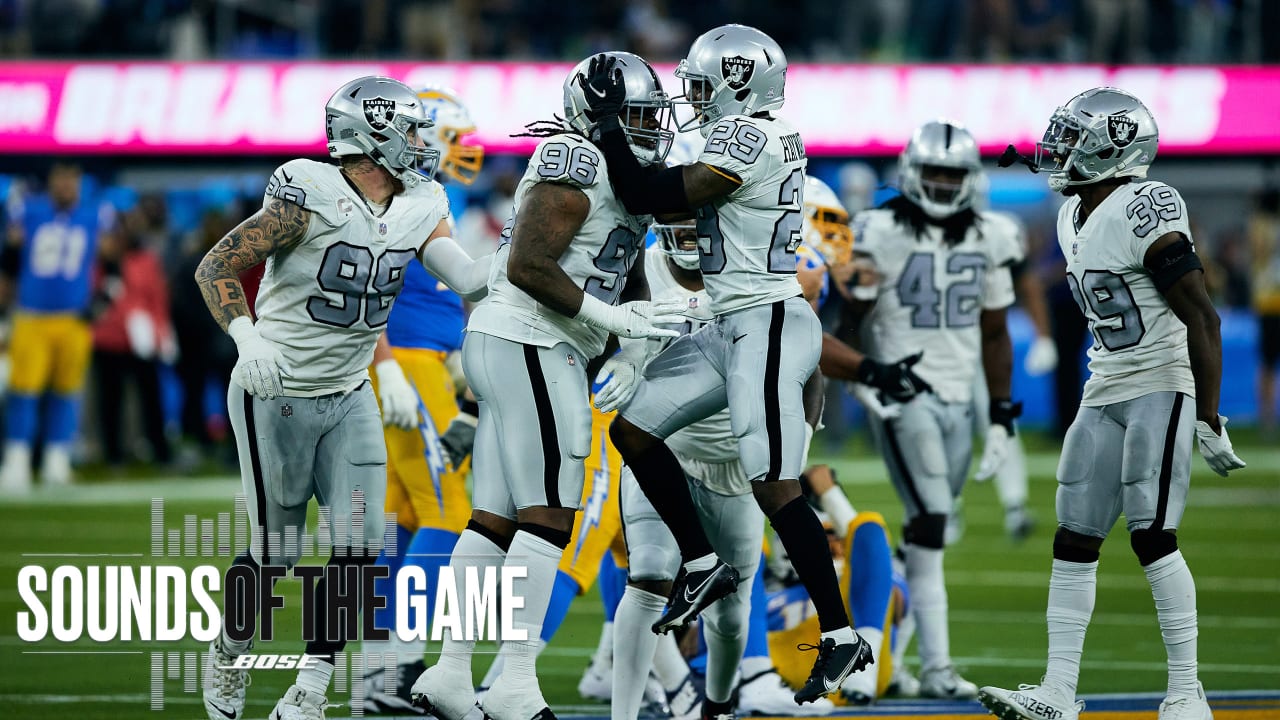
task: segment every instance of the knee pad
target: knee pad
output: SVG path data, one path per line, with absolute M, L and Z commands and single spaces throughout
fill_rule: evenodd
M 1102 539 L 1076 533 L 1060 526 L 1055 535 L 1053 546 L 1053 558 L 1061 561 L 1080 563 L 1090 563 L 1097 562 L 1100 556 L 1100 547 Z
M 1144 567 L 1178 550 L 1176 536 L 1173 531 L 1151 529 L 1147 528 L 1133 531 L 1130 536 L 1131 546 L 1141 563 Z
M 534 523 L 518 523 L 516 528 L 517 532 L 522 531 L 534 535 L 563 550 L 567 547 L 571 540 L 571 533 L 567 531 L 558 530 Z
M 926 513 L 917 516 L 911 520 L 904 526 L 903 535 L 904 542 L 926 548 L 935 549 L 943 549 L 945 544 L 944 538 L 948 518 L 947 514 L 933 513 Z
M 680 556 L 677 548 L 654 544 L 639 544 L 629 547 L 627 577 L 633 581 L 666 582 L 673 581 L 680 564 Z
M 748 634 L 750 605 L 739 602 L 729 602 L 736 595 L 730 595 L 716 602 L 703 613 L 703 618 L 706 631 L 721 637 L 739 637 L 744 638 Z

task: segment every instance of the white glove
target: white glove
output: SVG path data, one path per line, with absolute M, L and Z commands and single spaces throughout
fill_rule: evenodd
M 687 320 L 683 314 L 687 309 L 687 300 L 668 299 L 652 301 L 635 301 L 616 306 L 607 304 L 591 295 L 584 294 L 583 301 L 576 319 L 616 335 L 620 338 L 676 337 L 680 334 L 678 330 L 658 327 L 662 325 L 680 326 Z
M 1031 376 L 1041 376 L 1053 371 L 1057 367 L 1058 357 L 1055 344 L 1050 337 L 1038 336 L 1033 342 L 1026 355 L 1024 365 L 1027 374 Z
M 397 361 L 393 359 L 387 359 L 376 364 L 374 370 L 377 376 L 380 401 L 384 425 L 406 430 L 417 427 L 419 418 L 418 405 L 418 397 Z
M 238 358 L 232 372 L 232 381 L 259 399 L 269 400 L 283 394 L 281 375 L 284 359 L 278 348 L 260 336 L 253 322 L 246 316 L 241 316 L 234 319 L 228 327 L 227 332 L 237 345 Z
M 975 478 L 978 481 L 985 481 L 993 477 L 999 469 L 1009 454 L 1010 435 L 1003 425 L 993 423 L 988 429 L 985 439 L 983 453 Z
M 595 395 L 593 405 L 602 412 L 610 412 L 627 403 L 635 392 L 642 377 L 643 367 L 648 358 L 647 341 L 642 339 L 621 343 L 621 349 L 604 363 L 594 381 L 603 385 Z
M 881 402 L 875 389 L 860 383 L 850 383 L 851 392 L 866 408 L 870 413 L 880 420 L 889 420 L 900 417 L 902 404 L 894 403 L 887 405 Z
M 1227 477 L 1230 471 L 1245 468 L 1246 464 L 1235 454 L 1226 429 L 1228 418 L 1224 416 L 1218 415 L 1221 428 L 1221 435 L 1216 434 L 1207 422 L 1201 421 L 1196 421 L 1196 436 L 1201 453 L 1212 470 L 1220 476 Z

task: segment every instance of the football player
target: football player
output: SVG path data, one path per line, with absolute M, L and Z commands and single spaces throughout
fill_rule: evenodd
M 1094 606 L 1099 548 L 1123 511 L 1132 547 L 1150 584 L 1168 660 L 1167 696 L 1159 706 L 1159 720 L 1209 720 L 1213 717 L 1197 675 L 1197 623 L 1195 582 L 1178 547 L 1176 532 L 1186 506 L 1193 444 L 1197 444 L 1209 467 L 1222 476 L 1245 466 L 1234 452 L 1218 409 L 1222 361 L 1219 318 L 1205 290 L 1202 265 L 1194 250 L 1187 208 L 1178 192 L 1166 184 L 1144 179 L 1159 147 L 1156 119 L 1139 99 L 1120 89 L 1103 87 L 1083 92 L 1054 111 L 1032 164 L 1049 173 L 1049 188 L 1067 197 L 1057 216 L 1058 242 L 1067 262 L 1067 281 L 1091 328 L 1090 371 L 1078 413 L 1066 435 L 1058 470 L 1057 517 L 1047 606 L 1048 664 L 1040 685 L 1011 690 L 985 686 L 978 697 L 987 708 L 1004 720 L 1077 720 L 1082 705 L 1075 700 L 1083 642 Z
M 944 538 L 949 515 L 967 477 L 972 455 L 972 390 L 980 359 L 990 393 L 989 416 L 991 421 L 979 474 L 988 476 L 1004 457 L 1021 406 L 1011 400 L 1012 349 L 1006 325 L 1006 309 L 1015 299 L 1008 267 L 1022 257 L 1018 228 L 1004 216 L 973 210 L 974 188 L 982 171 L 978 147 L 968 130 L 948 121 L 934 121 L 917 128 L 899 160 L 902 194 L 876 209 L 860 212 L 854 224 L 858 252 L 873 262 L 879 283 L 862 321 L 873 357 L 885 357 L 903 347 L 925 349 L 917 371 L 933 390 L 902 405 L 896 419 L 871 418 L 871 427 L 905 511 L 903 538 L 907 580 L 919 636 L 922 696 L 971 699 L 978 688 L 957 674 L 951 662 L 943 565 Z
M 384 332 L 387 347 L 376 350 L 373 376 L 383 414 L 388 455 L 386 512 L 395 516 L 397 539 L 394 553 L 385 547 L 377 562 L 390 570 L 388 579 L 379 586 L 387 605 L 375 613 L 375 627 L 393 630 L 396 611 L 394 576 L 405 563 L 421 568 L 433 584 L 470 516 L 470 501 L 465 485 L 469 464 L 461 451 L 447 463 L 441 437 L 448 427 L 475 427 L 475 401 L 456 402 L 457 389 L 446 358 L 460 348 L 466 319 L 462 299 L 419 265 L 410 264 L 405 270 L 404 285 Z M 435 123 L 423 136 L 424 144 L 441 155 L 436 178 L 470 185 L 482 166 L 484 148 L 463 142 L 476 129 L 470 115 L 453 90 L 430 86 L 417 93 L 425 114 Z M 415 712 L 409 697 L 410 686 L 424 669 L 425 641 L 404 642 L 393 633 L 387 642 L 365 641 L 361 649 L 367 654 L 394 655 L 394 670 L 384 669 L 382 660 L 370 660 L 365 677 L 366 712 Z M 425 594 L 428 618 L 432 616 L 433 591 Z
M 252 531 L 251 550 L 233 562 L 257 574 L 265 564 L 293 566 L 300 557 L 298 538 L 305 527 L 307 503 L 314 496 L 325 509 L 333 553 L 328 566 L 340 576 L 373 563 L 383 539 L 386 453 L 377 404 L 367 373 L 377 340 L 401 288 L 404 269 L 416 256 L 430 272 L 466 298 L 483 297 L 491 258 L 471 259 L 450 239 L 449 208 L 443 189 L 430 179 L 440 155 L 420 139 L 432 125 L 414 91 L 393 79 L 364 76 L 341 87 L 325 105 L 328 148 L 338 165 L 299 159 L 285 163 L 272 174 L 261 209 L 234 229 L 208 252 L 195 276 L 211 313 L 235 341 L 239 352 L 228 397 Z M 303 669 L 270 715 L 275 720 L 322 718 L 335 653 L 343 650 L 345 639 L 329 637 L 326 620 L 330 610 L 329 578 L 312 585 L 313 634 L 305 653 L 322 659 L 317 666 Z M 210 720 L 237 720 L 243 716 L 247 671 L 232 669 L 235 658 L 249 649 L 249 640 L 232 639 L 225 630 L 210 645 L 203 701 Z M 255 304 L 256 324 L 246 303 L 238 274 L 263 262 L 266 268 Z
M 16 280 L 15 310 L 9 343 L 11 373 L 6 404 L 4 461 L 0 469 L 0 491 L 23 492 L 31 487 L 32 446 L 39 437 L 44 442 L 40 476 L 46 484 L 61 485 L 71 482 L 71 452 L 77 429 L 81 393 L 91 354 L 92 336 L 85 317 L 90 304 L 90 286 L 100 233 L 116 220 L 110 206 L 82 197 L 82 171 L 78 165 L 57 161 L 48 174 L 48 193 L 10 203 L 11 239 L 0 252 L 0 273 Z M 41 401 L 45 402 L 41 425 Z
M 573 81 L 587 66 L 584 60 L 564 84 L 565 123 L 533 124 L 528 130 L 541 138 L 516 191 L 512 220 L 497 253 L 488 297 L 470 316 L 463 351 L 463 369 L 480 406 L 473 461 L 474 482 L 473 513 L 449 560 L 456 578 L 468 570 L 509 563 L 527 570 L 527 579 L 516 587 L 525 604 L 513 612 L 513 626 L 529 633 L 526 641 L 507 640 L 501 648 L 504 670 L 482 699 L 483 712 L 497 720 L 521 720 L 551 716 L 535 677 L 535 660 L 559 562 L 567 545 L 584 484 L 584 460 L 590 453 L 592 416 L 585 370 L 589 359 L 602 353 L 610 334 L 629 339 L 676 335 L 657 325 L 680 321 L 677 306 L 640 300 L 618 304 L 625 288 L 644 298 L 641 257 L 648 218 L 630 213 L 614 195 L 604 158 L 592 139 L 597 123 L 587 118 L 583 87 Z M 669 102 L 653 70 L 640 58 L 626 52 L 609 56 L 624 75 L 613 119 L 626 126 L 624 141 L 629 158 L 659 165 L 670 147 Z M 448 720 L 459 719 L 475 707 L 471 663 L 474 641 L 446 639 L 437 665 L 427 668 L 411 688 L 415 704 Z
M 698 126 L 707 141 L 697 163 L 648 172 L 628 152 L 622 127 L 612 118 L 625 97 L 618 70 L 600 56 L 579 81 L 600 124 L 600 145 L 608 162 L 611 181 L 630 211 L 686 216 L 697 211 L 702 274 L 716 321 L 672 343 L 650 363 L 610 433 L 645 494 L 675 536 L 684 562 L 674 582 L 667 611 L 652 628 L 663 633 L 688 622 L 712 602 L 735 591 L 739 574 L 716 554 L 703 529 L 681 465 L 664 440 L 678 430 L 728 407 L 744 473 L 760 506 L 788 548 L 819 612 L 822 634 L 812 675 L 794 697 L 798 703 L 813 701 L 836 688 L 847 675 L 871 663 L 871 649 L 850 627 L 822 527 L 803 500 L 798 482 L 807 436 L 802 388 L 816 370 L 822 345 L 822 330 L 796 279 L 796 248 L 800 245 L 805 156 L 801 136 L 771 113 L 783 105 L 786 58 L 779 45 L 758 29 L 727 24 L 697 38 L 678 70 L 694 112 L 688 123 Z M 906 367 L 861 363 L 868 380 L 876 375 L 887 386 L 898 386 Z

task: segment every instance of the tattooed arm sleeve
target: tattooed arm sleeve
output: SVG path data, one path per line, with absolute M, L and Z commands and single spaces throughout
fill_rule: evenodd
M 296 246 L 305 235 L 310 219 L 310 212 L 295 203 L 275 198 L 270 203 L 232 230 L 210 249 L 197 268 L 195 278 L 210 311 L 224 331 L 234 318 L 249 315 L 249 309 L 239 278 L 240 273 L 257 265 L 276 253 Z

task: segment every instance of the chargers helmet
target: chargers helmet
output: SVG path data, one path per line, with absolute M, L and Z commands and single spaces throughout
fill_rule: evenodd
M 465 185 L 473 184 L 483 164 L 484 150 L 482 146 L 462 143 L 464 136 L 475 132 L 476 128 L 468 110 L 453 90 L 440 86 L 427 86 L 419 91 L 417 95 L 423 106 L 426 116 L 434 122 L 434 127 L 422 136 L 427 146 L 438 151 L 441 157 L 438 170 L 445 175 Z
M 813 176 L 806 176 L 803 198 L 804 215 L 802 228 L 803 242 L 820 253 L 828 266 L 843 265 L 851 259 L 854 239 L 848 211 L 832 189 L 823 181 Z

